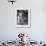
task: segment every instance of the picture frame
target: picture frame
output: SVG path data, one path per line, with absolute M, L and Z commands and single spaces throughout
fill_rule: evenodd
M 31 9 L 29 8 L 17 8 L 16 11 L 16 27 L 19 28 L 24 28 L 31 27 Z

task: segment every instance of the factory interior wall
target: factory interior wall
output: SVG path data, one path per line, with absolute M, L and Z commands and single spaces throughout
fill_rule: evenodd
M 7 1 L 9 0 L 0 0 L 0 41 L 3 40 L 15 40 L 16 39 L 19 32 L 24 32 L 30 34 L 31 39 L 34 40 L 40 41 L 43 40 L 43 41 L 46 40 L 46 8 L 45 4 L 46 6 L 46 1 L 44 0 L 17 0 L 13 5 L 9 2 Z M 16 28 L 16 9 L 19 8 L 30 8 L 31 10 L 31 27 L 29 28 Z

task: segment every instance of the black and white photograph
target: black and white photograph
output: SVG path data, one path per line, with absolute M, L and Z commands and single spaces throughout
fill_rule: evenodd
M 17 27 L 26 27 L 30 26 L 30 9 L 26 9 L 28 8 L 24 9 L 17 9 L 17 14 L 16 12 L 17 16 L 16 14 L 17 20 L 16 18 L 17 22 Z
M 17 10 L 17 24 L 20 25 L 28 25 L 28 10 Z

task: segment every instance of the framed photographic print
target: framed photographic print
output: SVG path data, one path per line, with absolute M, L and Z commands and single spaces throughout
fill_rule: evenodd
M 30 26 L 31 22 L 31 9 L 29 8 L 17 8 L 16 11 L 16 27 L 21 27 L 19 28 L 26 27 L 30 27 L 31 25 Z

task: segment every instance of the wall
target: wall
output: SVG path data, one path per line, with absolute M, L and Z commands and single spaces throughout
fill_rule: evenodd
M 46 3 L 45 4 L 46 1 L 44 0 L 17 0 L 16 4 L 15 2 L 13 6 L 11 3 L 7 2 L 7 0 L 0 0 L 0 40 L 12 40 L 10 39 L 14 40 L 17 36 L 18 32 L 25 32 L 30 34 L 32 39 L 35 40 L 39 41 L 42 40 L 46 40 L 46 35 L 45 37 L 46 33 L 46 5 L 45 7 Z M 31 28 L 16 28 L 16 8 L 31 8 Z

